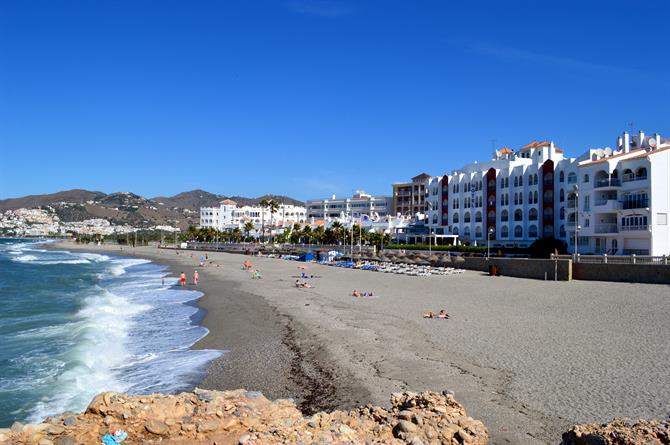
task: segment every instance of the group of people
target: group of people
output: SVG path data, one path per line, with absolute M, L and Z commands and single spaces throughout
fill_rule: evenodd
M 186 285 L 187 279 L 186 274 L 182 271 L 180 275 L 180 277 L 179 282 L 181 287 L 185 287 Z M 193 279 L 192 283 L 197 286 L 199 281 L 199 274 L 197 270 L 195 270 L 193 274 Z
M 357 290 L 353 290 L 351 296 L 358 298 L 361 297 L 373 297 L 374 295 L 372 291 L 368 292 L 361 292 Z
M 435 312 L 430 311 L 423 314 L 423 318 L 427 318 L 436 319 L 434 318 L 441 319 L 449 319 L 450 317 L 446 310 L 440 310 L 438 314 L 433 313 Z

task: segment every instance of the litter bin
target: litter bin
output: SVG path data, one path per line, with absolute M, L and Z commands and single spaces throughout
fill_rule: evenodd
M 497 276 L 498 274 L 497 266 L 493 264 L 489 265 L 489 275 L 492 276 Z

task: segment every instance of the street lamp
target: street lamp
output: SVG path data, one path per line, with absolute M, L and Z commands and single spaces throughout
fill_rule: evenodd
M 490 255 L 490 237 L 494 234 L 495 230 L 494 227 L 490 226 L 487 232 L 487 260 L 489 259 Z

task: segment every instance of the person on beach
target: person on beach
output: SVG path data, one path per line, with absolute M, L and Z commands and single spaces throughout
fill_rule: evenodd
M 431 311 L 428 312 L 423 314 L 423 318 L 431 318 L 429 319 L 435 318 L 435 314 Z
M 301 286 L 300 280 L 298 279 L 296 279 L 295 284 L 296 288 L 300 288 Z
M 186 285 L 186 276 L 184 272 L 181 272 L 180 277 L 180 286 L 183 287 Z
M 352 296 L 357 298 L 361 296 L 360 292 L 356 290 L 354 290 L 351 295 L 352 295 Z
M 443 309 L 442 311 L 441 309 L 438 315 L 438 318 L 445 319 L 451 318 L 450 317 L 446 311 L 446 310 Z
M 193 280 L 195 285 L 197 285 L 199 280 L 199 274 L 197 270 L 194 271 Z

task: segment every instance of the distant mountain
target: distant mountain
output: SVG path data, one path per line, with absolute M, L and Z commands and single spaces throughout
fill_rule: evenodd
M 24 197 L 0 200 L 0 211 L 11 210 L 22 208 L 31 208 L 49 205 L 62 202 L 75 203 L 81 204 L 97 198 L 105 197 L 105 193 L 97 191 L 91 191 L 80 189 L 73 189 L 50 194 L 40 195 L 30 195 Z
M 137 227 L 148 227 L 158 225 L 172 225 L 184 229 L 199 223 L 199 207 L 215 206 L 225 199 L 232 199 L 240 205 L 257 205 L 262 199 L 273 199 L 282 203 L 298 205 L 305 205 L 300 201 L 281 195 L 266 195 L 255 198 L 250 198 L 238 196 L 230 197 L 215 194 L 202 190 L 194 190 L 167 197 L 157 197 L 149 199 L 130 192 L 118 192 L 107 194 L 102 192 L 77 189 L 42 195 L 34 195 L 18 198 L 0 200 L 0 211 L 40 207 L 50 209 L 63 221 L 81 221 L 86 219 L 103 218 L 120 225 L 127 224 Z

